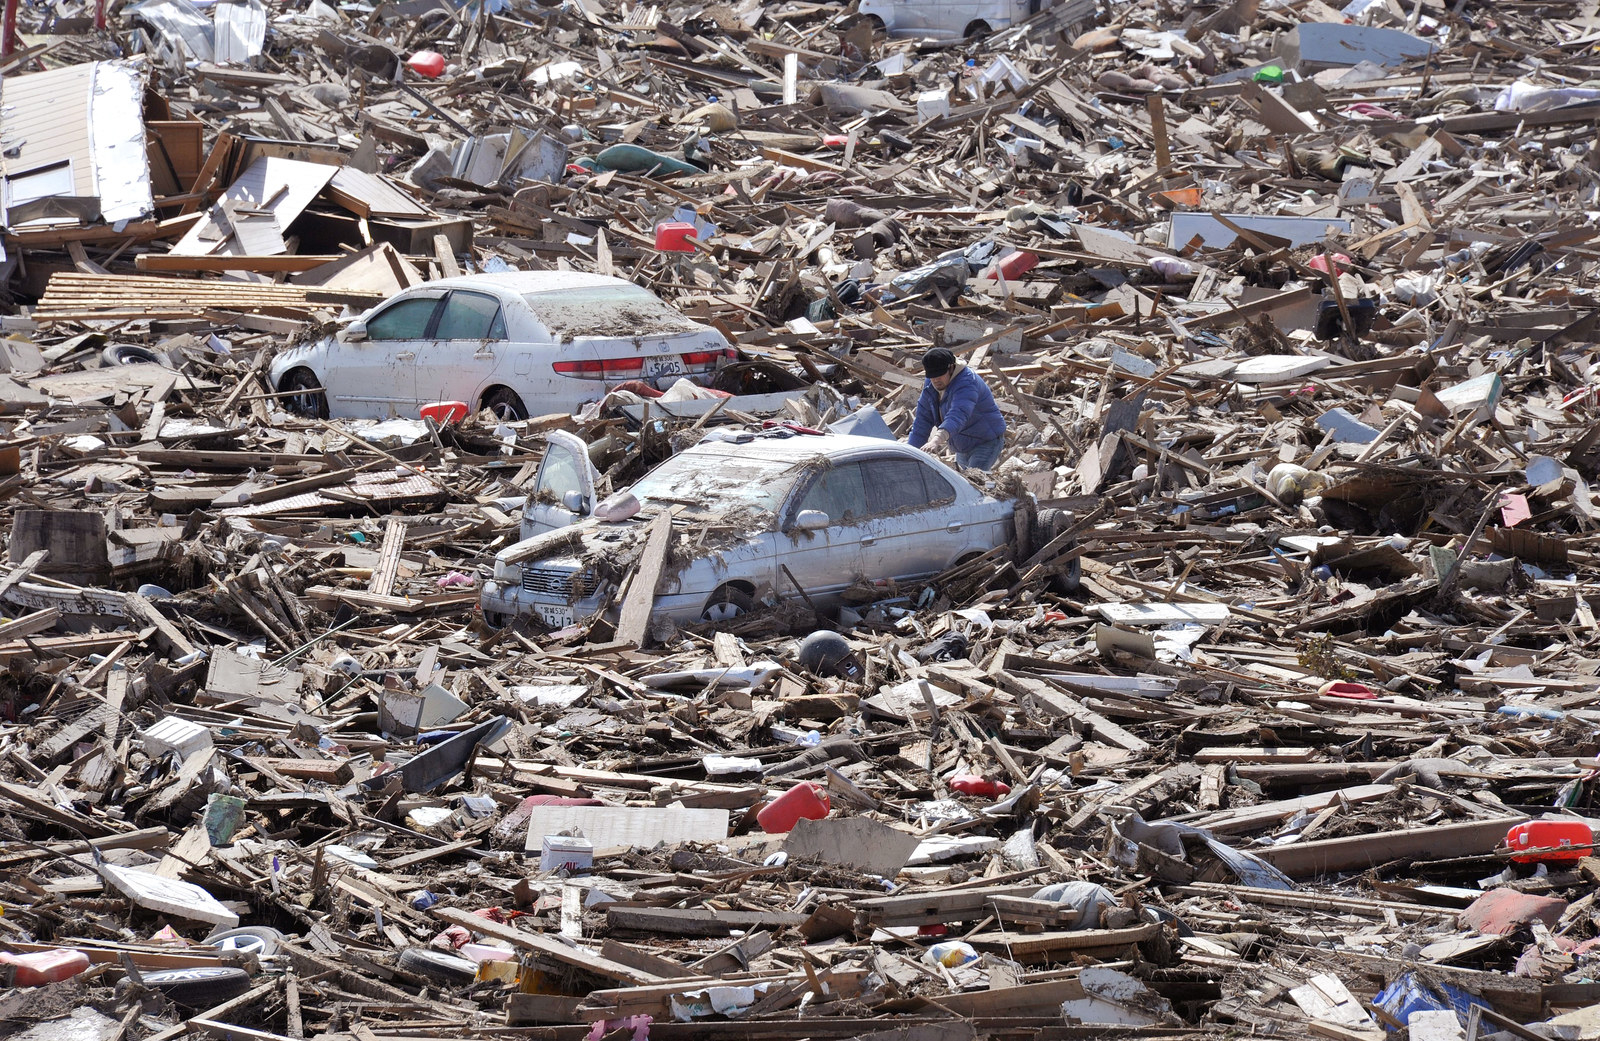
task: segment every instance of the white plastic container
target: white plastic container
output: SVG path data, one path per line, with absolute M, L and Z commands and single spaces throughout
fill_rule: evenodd
M 543 839 L 540 866 L 543 871 L 555 871 L 564 869 L 571 873 L 586 872 L 592 868 L 593 846 L 589 840 L 581 837 L 554 835 L 546 835 Z
M 155 758 L 174 751 L 182 758 L 186 758 L 193 753 L 213 746 L 211 733 L 208 729 L 196 723 L 175 716 L 162 719 L 140 735 L 146 753 Z
M 917 97 L 917 110 L 919 122 L 925 122 L 940 117 L 947 116 L 950 112 L 949 90 L 934 90 L 919 93 Z

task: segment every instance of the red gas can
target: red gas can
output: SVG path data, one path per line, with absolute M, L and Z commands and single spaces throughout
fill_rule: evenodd
M 63 981 L 87 970 L 91 964 L 88 956 L 80 950 L 57 949 L 21 954 L 0 953 L 0 965 L 14 986 L 32 987 Z
M 422 50 L 415 53 L 407 59 L 406 63 L 412 70 L 425 77 L 431 79 L 437 78 L 445 71 L 446 61 L 443 55 L 433 50 Z
M 1593 831 L 1586 822 L 1571 820 L 1541 820 L 1526 822 L 1512 827 L 1507 834 L 1506 843 L 1513 853 L 1512 860 L 1521 863 L 1576 861 L 1590 855 L 1594 842 Z
M 1033 253 L 1019 250 L 1006 256 L 999 261 L 997 267 L 998 271 L 1005 279 L 1010 280 L 1016 279 L 1034 268 L 1039 263 L 1039 257 Z
M 657 225 L 655 246 L 658 251 L 683 252 L 693 253 L 696 230 L 694 225 L 684 221 L 669 221 Z
M 974 796 L 994 797 L 1009 794 L 1011 787 L 1003 782 L 989 780 L 977 775 L 958 775 L 949 782 L 950 788 L 961 793 Z
M 827 794 L 819 785 L 805 782 L 795 786 L 766 805 L 757 815 L 757 821 L 764 832 L 771 833 L 785 833 L 792 830 L 798 820 L 802 818 L 817 820 L 827 818 L 831 808 Z

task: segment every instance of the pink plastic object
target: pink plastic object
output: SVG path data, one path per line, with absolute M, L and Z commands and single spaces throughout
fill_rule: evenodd
M 1017 251 L 1001 259 L 997 266 L 998 272 L 1007 280 L 1015 279 L 1033 269 L 1039 263 L 1039 257 L 1031 252 L 1023 251 Z
M 817 820 L 826 818 L 832 808 L 826 792 L 818 785 L 805 782 L 792 788 L 769 803 L 757 815 L 757 821 L 763 831 L 771 834 L 786 833 L 792 830 L 798 820 L 803 818 Z
M 1326 254 L 1318 254 L 1307 261 L 1307 267 L 1325 274 L 1329 274 Z M 1342 273 L 1353 261 L 1351 257 L 1342 253 L 1335 253 L 1331 258 L 1338 273 Z
M 31 987 L 60 982 L 76 976 L 89 968 L 90 960 L 82 951 L 66 949 L 56 949 L 17 955 L 0 952 L 0 965 L 3 965 L 12 985 L 22 987 Z
M 1009 785 L 1003 782 L 989 780 L 977 775 L 958 775 L 949 782 L 949 787 L 964 794 L 975 796 L 995 797 L 1008 794 L 1011 789 Z
M 1360 683 L 1341 681 L 1334 681 L 1324 685 L 1319 692 L 1325 696 L 1357 700 L 1372 700 L 1377 698 L 1377 694 L 1365 685 Z
M 433 419 L 435 423 L 442 427 L 455 425 L 465 419 L 469 411 L 467 403 L 460 401 L 438 401 L 423 406 L 420 410 L 421 417 L 425 419 Z
M 445 71 L 446 61 L 443 55 L 433 50 L 420 50 L 409 57 L 406 62 L 407 66 L 419 74 L 430 79 L 436 79 Z
M 1505 842 L 1514 854 L 1511 860 L 1522 863 L 1577 861 L 1590 855 L 1594 842 L 1594 835 L 1589 825 L 1581 821 L 1565 820 L 1542 820 L 1523 823 L 1510 828 Z
M 669 252 L 693 252 L 696 233 L 694 225 L 681 221 L 662 222 L 656 226 L 656 237 L 655 246 L 658 251 Z

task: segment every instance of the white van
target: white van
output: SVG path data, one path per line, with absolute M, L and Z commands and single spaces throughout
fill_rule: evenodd
M 861 15 L 875 21 L 891 36 L 910 36 L 941 40 L 955 40 L 982 36 L 1021 21 L 1049 5 L 1048 0 L 861 0 L 858 9 Z

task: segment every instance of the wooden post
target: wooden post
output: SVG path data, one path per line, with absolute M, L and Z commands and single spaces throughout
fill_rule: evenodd
M 15 52 L 17 40 L 17 15 L 19 0 L 5 0 L 3 19 L 0 23 L 0 57 L 8 56 Z

